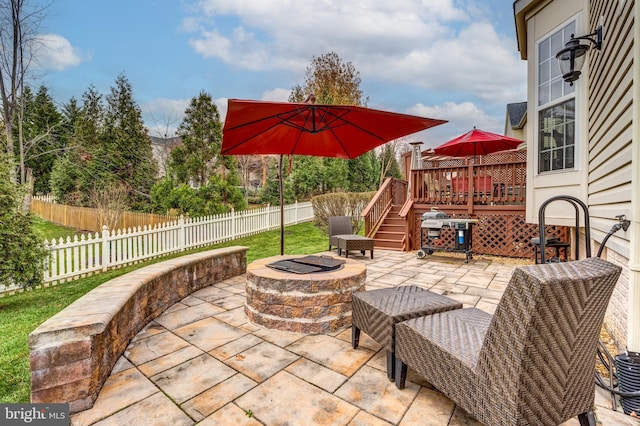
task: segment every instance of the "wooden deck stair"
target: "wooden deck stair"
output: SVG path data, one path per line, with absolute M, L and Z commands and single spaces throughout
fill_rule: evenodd
M 398 215 L 403 205 L 393 205 L 388 214 L 374 236 L 374 247 L 381 249 L 403 251 L 403 240 L 405 236 L 405 220 Z

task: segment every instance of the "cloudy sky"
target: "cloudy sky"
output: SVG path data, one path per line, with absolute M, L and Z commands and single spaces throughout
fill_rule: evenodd
M 65 103 L 73 96 L 79 99 L 91 84 L 101 93 L 108 93 L 119 74 L 123 73 L 132 84 L 135 100 L 142 108 L 146 124 L 152 133 L 170 135 L 180 122 L 185 105 L 202 90 L 212 94 L 224 117 L 227 98 L 277 100 L 286 101 L 292 87 L 304 82 L 305 71 L 313 58 L 329 52 L 336 52 L 344 62 L 351 62 L 360 73 L 362 90 L 369 99 L 368 107 L 450 120 L 445 124 L 408 138 L 433 147 L 475 127 L 503 134 L 506 103 L 525 101 L 526 62 L 519 60 L 515 37 L 512 0 L 112 0 L 106 1 L 54 0 L 48 8 L 40 29 L 42 40 L 47 47 L 39 50 L 37 84 L 46 84 L 57 103 Z

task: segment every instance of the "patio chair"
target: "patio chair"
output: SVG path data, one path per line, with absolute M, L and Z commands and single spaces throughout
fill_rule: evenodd
M 596 426 L 593 411 L 595 391 L 594 376 L 598 338 L 606 308 L 621 271 L 620 267 L 599 258 L 588 258 L 570 262 L 524 266 L 516 269 L 493 315 L 475 308 L 454 310 L 400 322 L 396 326 L 396 385 L 403 389 L 408 365 L 484 425 L 557 425 L 577 415 L 581 425 Z
M 350 217 L 346 216 L 333 216 L 328 218 L 329 234 L 329 251 L 334 247 L 338 247 L 338 235 L 353 235 L 353 229 Z
M 360 250 L 363 256 L 368 249 L 370 252 L 371 259 L 373 260 L 374 240 L 360 235 L 354 234 L 352 229 L 351 218 L 347 216 L 334 216 L 329 218 L 329 251 L 334 245 L 338 250 L 339 257 L 344 249 L 345 255 L 347 258 L 350 250 Z

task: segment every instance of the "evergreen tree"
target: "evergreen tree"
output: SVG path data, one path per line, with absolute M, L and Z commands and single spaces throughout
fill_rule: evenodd
M 153 157 L 151 143 L 144 125 L 140 108 L 133 99 L 132 87 L 127 78 L 121 75 L 116 78 L 116 84 L 105 98 L 92 86 L 82 95 L 82 105 L 78 110 L 77 103 L 73 98 L 65 107 L 64 111 L 69 127 L 65 128 L 64 136 L 70 148 L 65 156 L 59 159 L 54 166 L 51 182 L 52 191 L 58 201 L 83 206 L 92 206 L 92 195 L 110 188 L 124 186 L 128 193 L 127 199 L 128 207 L 134 210 L 150 210 L 151 206 L 150 193 L 157 177 L 157 165 Z
M 378 188 L 379 167 L 377 167 L 378 160 L 375 151 L 372 150 L 352 160 L 347 163 L 347 176 L 348 192 L 365 192 L 375 190 Z
M 100 135 L 103 130 L 105 111 L 105 107 L 103 97 L 92 84 L 82 95 L 82 105 L 79 111 L 73 133 L 77 143 L 85 152 L 90 153 L 97 150 L 100 144 Z
M 322 193 L 324 178 L 324 169 L 323 158 L 310 156 L 294 156 L 292 163 L 292 170 L 287 180 L 291 181 L 295 198 L 301 200 L 306 199 L 311 196 L 318 195 Z
M 278 167 L 277 162 L 270 162 L 267 173 L 267 181 L 266 185 L 262 190 L 260 196 L 261 202 L 275 206 L 280 204 L 278 173 Z M 284 204 L 295 202 L 297 198 L 294 191 L 295 184 L 293 179 L 289 179 L 290 174 L 289 174 L 286 165 L 283 169 L 283 194 Z
M 55 105 L 45 86 L 40 86 L 34 97 L 30 87 L 25 87 L 23 94 L 23 112 L 17 116 L 22 118 L 14 127 L 19 130 L 18 134 L 23 142 L 15 144 L 16 148 L 23 147 L 24 151 L 25 166 L 32 171 L 34 179 L 34 193 L 50 193 L 50 175 L 55 159 L 64 153 L 64 145 L 61 138 L 62 130 L 62 116 Z M 18 153 L 15 158 L 21 158 Z
M 245 209 L 247 204 L 241 191 L 236 157 L 220 155 L 222 135 L 222 128 L 218 110 L 210 94 L 202 91 L 197 97 L 192 98 L 189 106 L 185 112 L 185 116 L 178 129 L 177 133 L 182 143 L 171 151 L 168 170 L 170 177 L 157 184 L 152 191 L 152 199 L 156 209 L 174 209 L 182 213 L 188 213 L 192 216 L 207 215 L 226 212 L 233 208 L 237 210 Z
M 43 261 L 46 254 L 40 236 L 34 232 L 31 213 L 22 209 L 22 205 L 24 193 L 19 186 L 12 181 L 10 172 L 13 167 L 8 158 L 6 153 L 0 153 L 0 254 L 0 286 L 18 285 L 22 287 L 32 286 L 41 284 L 43 279 Z
M 107 185 L 114 180 L 108 167 L 108 160 L 104 162 L 100 155 L 101 134 L 104 128 L 105 107 L 103 98 L 94 86 L 90 86 L 82 95 L 82 105 L 79 109 L 74 98 L 64 108 L 66 126 L 63 133 L 68 149 L 66 153 L 55 161 L 52 172 L 50 185 L 52 193 L 58 202 L 80 206 L 89 206 L 89 193 L 95 186 L 103 184 Z
M 111 88 L 110 94 L 106 96 L 107 106 L 105 113 L 104 130 L 101 135 L 101 145 L 98 151 L 98 157 L 107 164 L 114 178 L 128 186 L 130 207 L 136 210 L 144 210 L 150 206 L 150 191 L 156 181 L 157 171 L 157 164 L 153 157 L 152 146 L 142 119 L 141 108 L 134 102 L 131 84 L 122 73 L 116 80 L 116 86 Z
M 384 174 L 381 178 L 380 185 L 384 180 L 384 178 L 388 177 L 392 177 L 396 178 L 401 179 L 403 178 L 401 169 L 396 156 L 397 150 L 397 146 L 392 142 L 382 146 L 379 156 L 380 159 L 379 162 L 381 168 L 380 173 L 384 172 Z M 386 165 L 383 171 L 382 169 L 382 165 Z
M 222 128 L 218 110 L 210 94 L 203 91 L 196 97 L 192 98 L 189 106 L 185 112 L 185 116 L 178 129 L 177 134 L 180 137 L 182 144 L 171 151 L 170 168 L 178 182 L 185 183 L 190 183 L 197 187 L 207 183 L 211 175 L 215 173 L 222 164 L 220 157 L 222 134 Z

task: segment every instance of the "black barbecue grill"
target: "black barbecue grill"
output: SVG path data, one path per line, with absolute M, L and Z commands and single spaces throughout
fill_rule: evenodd
M 433 210 L 423 214 L 421 218 L 421 247 L 416 254 L 418 258 L 423 258 L 427 255 L 431 255 L 436 251 L 444 251 L 465 253 L 465 262 L 472 258 L 472 228 L 473 224 L 478 222 L 478 219 L 452 218 L 442 211 L 437 210 Z M 434 246 L 433 242 L 441 238 L 442 229 L 454 229 L 455 233 L 454 244 L 449 246 Z

